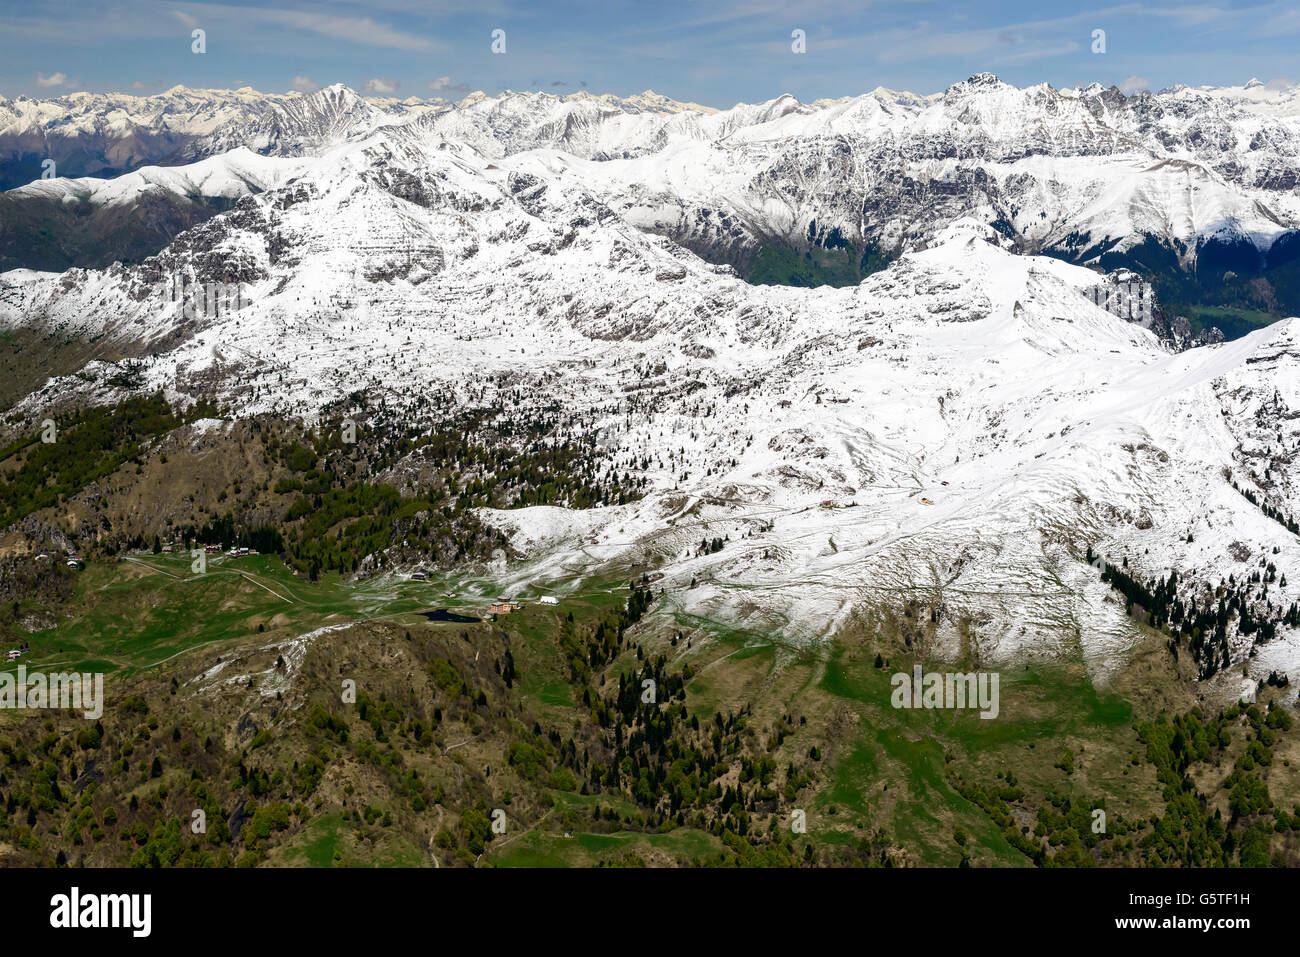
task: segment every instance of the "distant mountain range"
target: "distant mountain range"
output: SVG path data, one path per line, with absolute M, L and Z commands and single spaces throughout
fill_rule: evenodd
M 153 97 L 79 94 L 48 100 L 0 100 L 0 180 L 14 188 L 0 196 L 0 268 L 56 269 L 138 261 L 187 228 L 302 169 L 291 164 L 257 166 L 255 157 L 317 158 L 382 131 L 396 141 L 457 143 L 489 159 L 521 156 L 561 177 L 570 177 L 638 228 L 665 235 L 715 264 L 729 264 L 750 281 L 803 285 L 854 283 L 907 250 L 922 247 L 954 220 L 969 216 L 990 224 L 1021 250 L 1109 269 L 1129 267 L 1152 279 L 1167 307 L 1237 335 L 1300 306 L 1300 88 L 1271 88 L 1253 80 L 1241 87 L 1175 89 L 1132 95 L 1095 85 L 1081 89 L 1015 88 L 983 73 L 930 97 L 879 89 L 860 96 L 803 104 L 790 97 L 718 111 L 648 93 L 632 97 L 530 93 L 473 94 L 460 101 L 366 98 L 339 84 L 309 95 L 175 89 Z M 46 158 L 54 160 L 60 180 L 37 180 Z M 171 175 L 142 168 L 195 165 Z M 136 170 L 109 187 L 106 179 Z

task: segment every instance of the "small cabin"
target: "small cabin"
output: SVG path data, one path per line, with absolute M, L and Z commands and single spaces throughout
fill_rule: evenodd
M 559 604 L 559 599 L 552 596 L 542 596 L 539 600 L 539 604 L 546 605 L 555 606 Z

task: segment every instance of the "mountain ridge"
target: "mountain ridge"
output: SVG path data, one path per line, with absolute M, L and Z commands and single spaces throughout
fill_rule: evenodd
M 384 130 L 418 145 L 438 141 L 468 145 L 484 156 L 526 167 L 537 162 L 568 170 L 620 215 L 754 281 L 806 284 L 855 282 L 908 249 L 921 248 L 952 221 L 972 215 L 1002 231 L 1024 252 L 1043 253 L 1108 270 L 1128 268 L 1156 282 L 1162 300 L 1208 326 L 1207 307 L 1278 316 L 1300 310 L 1300 207 L 1294 170 L 1300 153 L 1300 115 L 1285 112 L 1295 90 L 1258 87 L 1123 94 L 1112 87 L 1056 90 L 1045 83 L 1020 89 L 984 73 L 927 98 L 882 91 L 808 105 L 788 96 L 711 113 L 647 93 L 638 98 L 537 93 L 473 94 L 458 103 L 365 98 L 338 84 L 310 94 L 242 104 L 238 117 L 199 109 L 192 139 L 170 144 L 169 163 L 246 148 L 267 155 L 309 159 Z M 29 251 L 15 240 L 3 266 L 34 268 L 108 264 Z M 203 213 L 192 206 L 172 217 L 191 226 Z M 60 235 L 59 244 L 75 251 L 85 240 Z M 26 202 L 32 194 L 9 191 L 9 202 Z

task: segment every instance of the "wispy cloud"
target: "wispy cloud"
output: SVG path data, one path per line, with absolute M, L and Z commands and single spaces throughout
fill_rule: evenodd
M 1261 32 L 1267 35 L 1275 36 L 1294 33 L 1300 30 L 1300 10 L 1295 9 L 1281 10 L 1274 15 L 1262 20 L 1260 24 Z
M 61 86 L 65 84 L 67 80 L 66 74 L 62 72 L 56 72 L 48 76 L 38 72 L 37 75 L 37 82 L 40 87 L 50 87 Z
M 310 77 L 303 75 L 295 75 L 292 80 L 290 86 L 291 90 L 299 92 L 310 93 L 320 89 L 322 85 Z
M 400 84 L 397 80 L 379 77 L 373 77 L 364 83 L 364 90 L 368 92 L 382 94 L 390 94 L 395 93 Z
M 852 50 L 875 55 L 879 62 L 890 64 L 937 58 L 991 56 L 998 58 L 992 62 L 1012 62 L 1064 55 L 1080 51 L 1081 42 L 1065 38 L 1072 34 L 1088 37 L 1090 29 L 1123 22 L 1128 30 L 1140 29 L 1135 25 L 1147 17 L 1170 22 L 1181 28 L 1203 27 L 1230 18 L 1239 18 L 1242 12 L 1205 5 L 1163 8 L 1140 3 L 1131 3 L 1034 20 L 1022 20 L 997 26 L 981 25 L 966 29 L 951 29 L 952 20 L 916 19 L 888 29 L 878 29 L 867 32 L 845 31 L 817 39 L 814 49 L 827 52 Z M 765 44 L 769 52 L 782 52 L 788 44 L 783 39 Z M 813 37 L 809 36 L 809 50 L 814 50 Z M 1028 46 L 1028 50 L 1008 51 Z
M 1025 51 L 1001 58 L 996 62 L 1005 63 L 1011 63 L 1069 55 L 1076 52 L 1082 47 L 1079 43 L 1071 41 L 1052 46 L 1037 48 Z
M 305 10 L 267 7 L 262 8 L 213 3 L 187 3 L 182 5 L 187 11 L 205 18 L 211 16 L 236 19 L 246 28 L 250 21 L 279 25 L 298 30 L 365 45 L 417 52 L 435 52 L 443 48 L 437 42 L 407 30 L 402 30 L 379 23 L 368 17 L 345 16 Z
M 1153 7 L 1142 4 L 1132 8 L 1143 15 L 1174 19 L 1185 25 L 1205 25 L 1219 21 L 1226 17 L 1231 16 L 1234 12 L 1210 5 L 1188 5 L 1167 8 Z

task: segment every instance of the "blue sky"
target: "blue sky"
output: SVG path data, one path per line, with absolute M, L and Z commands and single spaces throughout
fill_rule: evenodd
M 50 96 L 79 90 L 157 92 L 174 86 L 308 90 L 334 82 L 399 96 L 459 96 L 468 90 L 538 89 L 562 94 L 584 89 L 625 95 L 647 89 L 716 107 L 764 100 L 788 91 L 803 100 L 856 94 L 880 86 L 932 93 L 976 72 L 990 71 L 1020 86 L 1045 80 L 1058 87 L 1097 81 L 1133 89 L 1183 84 L 1240 84 L 1249 79 L 1300 81 L 1300 1 L 1076 4 L 1015 0 L 993 4 L 935 0 L 799 0 L 607 0 L 585 3 L 557 0 L 272 0 L 269 4 L 137 0 L 0 0 L 0 94 Z M 191 33 L 196 28 L 206 31 L 206 53 L 192 53 Z M 492 53 L 492 31 L 505 30 L 505 53 Z M 806 53 L 791 50 L 796 29 L 806 36 Z M 1105 52 L 1093 52 L 1095 30 L 1105 30 Z

